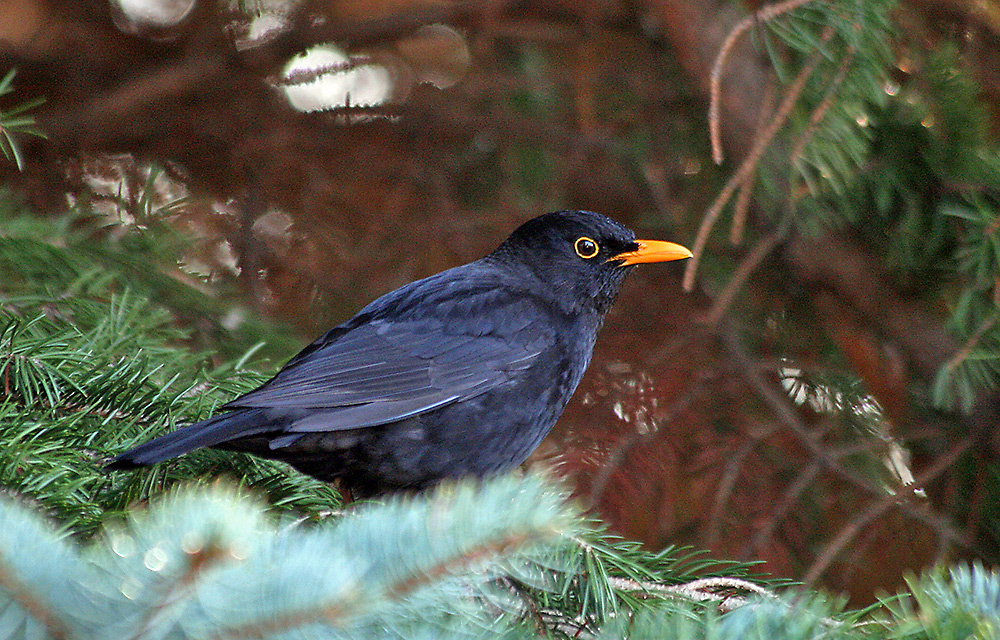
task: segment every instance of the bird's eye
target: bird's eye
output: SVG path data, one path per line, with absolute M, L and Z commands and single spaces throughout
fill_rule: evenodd
M 599 252 L 599 246 L 596 241 L 588 237 L 580 237 L 575 242 L 574 248 L 578 256 L 582 258 L 589 259 L 594 258 Z

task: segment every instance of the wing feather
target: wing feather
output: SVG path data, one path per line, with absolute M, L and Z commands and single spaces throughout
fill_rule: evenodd
M 493 333 L 484 332 L 479 322 L 473 334 L 455 332 L 456 323 L 447 319 L 422 317 L 417 319 L 375 320 L 331 333 L 326 343 L 310 345 L 308 357 L 297 357 L 265 385 L 227 404 L 225 408 L 262 408 L 303 414 L 286 426 L 286 431 L 293 433 L 342 430 L 374 426 L 404 419 L 454 402 L 472 397 L 514 380 L 535 361 L 541 353 L 552 346 L 554 338 L 550 327 L 531 327 L 522 322 L 505 326 L 498 322 Z M 495 295 L 485 296 L 485 303 L 496 299 Z

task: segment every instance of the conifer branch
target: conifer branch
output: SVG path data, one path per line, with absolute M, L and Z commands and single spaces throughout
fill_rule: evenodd
M 973 332 L 972 334 L 943 366 L 943 370 L 947 372 L 952 372 L 968 359 L 984 336 L 995 327 L 1000 320 L 1000 313 L 995 313 L 981 322 Z
M 694 279 L 710 233 L 725 206 L 736 191 L 751 174 L 769 146 L 771 141 L 787 120 L 812 74 L 822 61 L 823 57 L 820 51 L 814 51 L 804 65 L 792 83 L 787 87 L 778 109 L 770 123 L 735 173 L 730 178 L 703 216 L 692 250 L 693 256 L 687 263 L 683 279 L 683 287 L 685 291 L 692 291 L 694 284 Z M 829 41 L 834 34 L 834 29 L 827 27 L 821 37 L 823 42 Z
M 762 527 L 756 531 L 746 546 L 746 551 L 751 553 L 761 549 L 772 536 L 794 505 L 798 503 L 801 496 L 821 474 L 823 467 L 815 458 L 801 470 L 783 493 L 782 497 L 778 504 L 772 509 L 770 514 L 765 520 Z
M 826 114 L 834 104 L 834 100 L 837 91 L 843 83 L 847 76 L 855 57 L 854 47 L 849 47 L 847 52 L 841 60 L 836 71 L 827 88 L 825 94 L 810 116 L 806 129 L 800 136 L 790 155 L 792 165 L 796 164 L 800 158 L 807 144 L 809 143 Z
M 747 542 L 741 554 L 752 554 L 762 549 L 795 505 L 799 503 L 799 499 L 818 477 L 823 470 L 823 466 L 814 458 L 808 465 L 799 471 L 795 479 L 788 486 L 782 494 L 781 498 L 764 521 L 763 526 L 755 532 L 751 540 Z M 838 459 L 866 451 L 872 447 L 866 442 L 835 448 L 830 453 Z
M 66 640 L 71 637 L 69 631 L 61 620 L 47 607 L 17 578 L 15 573 L 5 561 L 1 552 L 0 555 L 0 595 L 6 591 L 19 604 L 24 608 L 31 617 L 42 625 L 54 640 Z
M 849 483 L 879 498 L 886 496 L 884 490 L 857 472 L 844 466 L 832 454 L 819 444 L 816 437 L 797 416 L 788 398 L 767 382 L 753 364 L 733 328 L 729 326 L 721 326 L 721 335 L 734 360 L 758 395 L 770 406 L 780 420 L 812 456 L 817 461 L 826 469 L 830 470 Z M 910 517 L 923 522 L 935 530 L 940 537 L 967 548 L 969 542 L 945 520 L 905 501 L 893 500 L 887 503 L 886 507 L 897 506 Z M 943 472 L 947 465 L 931 476 Z M 955 454 L 963 453 L 964 449 Z
M 183 604 L 185 596 L 191 593 L 195 586 L 198 578 L 207 568 L 211 568 L 224 557 L 224 549 L 212 539 L 191 553 L 187 553 L 184 558 L 186 565 L 183 571 L 167 587 L 159 599 L 146 610 L 140 622 L 128 640 L 143 640 L 154 630 L 156 621 L 174 606 Z
M 552 529 L 544 528 L 511 533 L 499 539 L 490 541 L 407 575 L 380 589 L 366 591 L 354 589 L 343 596 L 331 601 L 318 603 L 311 607 L 244 623 L 234 627 L 225 628 L 215 635 L 211 636 L 211 640 L 241 640 L 251 638 L 263 638 L 318 622 L 339 626 L 345 625 L 347 620 L 361 616 L 374 602 L 399 602 L 417 590 L 473 567 L 491 558 L 499 558 L 552 537 L 559 532 Z
M 751 171 L 743 182 L 737 195 L 730 232 L 730 244 L 737 245 L 741 243 L 742 239 L 757 173 L 756 169 Z M 756 146 L 757 142 L 763 134 L 767 123 L 773 115 L 774 103 L 777 93 L 777 83 L 771 75 L 767 84 L 755 127 L 752 148 Z
M 738 245 L 742 243 L 745 226 L 750 204 L 752 200 L 753 191 L 756 180 L 756 171 L 752 171 L 742 183 L 736 197 L 733 209 L 733 217 L 730 232 L 730 236 L 729 240 L 731 245 Z
M 813 0 L 785 0 L 776 4 L 769 4 L 739 22 L 729 33 L 721 46 L 714 62 L 710 76 L 710 92 L 709 125 L 713 161 L 717 164 L 722 164 L 723 158 L 720 130 L 721 79 L 726 60 L 739 37 L 752 26 L 769 21 L 812 1 Z
M 787 205 L 788 213 L 775 231 L 760 240 L 749 254 L 741 261 L 723 290 L 716 298 L 705 320 L 706 324 L 715 325 L 722 317 L 745 282 L 761 263 L 787 236 L 791 229 L 792 212 L 795 196 L 790 191 Z M 799 137 L 790 156 L 792 164 L 796 163 L 828 111 L 833 105 L 836 92 L 845 79 L 854 59 L 854 49 L 850 48 L 842 59 L 822 99 L 810 116 L 808 126 Z M 731 244 L 737 244 L 741 239 L 756 166 L 747 174 L 740 189 L 734 211 L 730 240 Z M 769 90 L 761 113 L 770 112 L 770 104 L 773 100 L 773 92 Z M 764 130 L 759 122 L 754 147 L 763 138 Z
M 387 601 L 399 601 L 416 590 L 487 559 L 503 556 L 534 541 L 548 537 L 540 534 L 545 532 L 526 532 L 513 534 L 503 539 L 480 546 L 461 555 L 444 561 L 394 583 L 380 593 L 353 590 L 345 597 L 302 610 L 289 612 L 278 616 L 273 616 L 224 629 L 209 640 L 242 640 L 252 638 L 263 638 L 318 622 L 322 622 L 335 626 L 342 626 L 347 619 L 361 615 L 366 609 L 367 603 L 376 602 L 381 598 Z
M 803 581 L 806 585 L 812 585 L 826 570 L 847 544 L 861 532 L 865 526 L 872 522 L 894 506 L 906 503 L 916 490 L 925 486 L 951 467 L 975 442 L 974 437 L 967 437 L 954 445 L 949 451 L 935 459 L 934 463 L 916 478 L 910 488 L 906 489 L 904 495 L 893 493 L 884 496 L 850 521 L 838 533 L 823 549 L 804 574 Z M 938 530 L 938 535 L 946 541 L 949 537 L 944 530 Z
M 20 146 L 15 137 L 19 134 L 44 138 L 47 136 L 35 126 L 35 119 L 28 112 L 45 103 L 44 98 L 36 98 L 10 109 L 0 111 L 0 151 L 9 160 L 13 160 L 19 171 L 25 166 Z M 0 81 L 0 97 L 13 92 L 13 81 L 16 74 L 16 69 L 10 69 Z

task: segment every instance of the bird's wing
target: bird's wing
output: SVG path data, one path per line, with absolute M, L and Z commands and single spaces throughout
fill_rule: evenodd
M 227 404 L 225 408 L 269 408 L 288 411 L 309 410 L 286 429 L 293 432 L 342 430 L 384 424 L 422 413 L 459 400 L 470 398 L 515 380 L 552 342 L 550 331 L 526 326 L 515 332 L 483 333 L 476 331 L 454 333 L 454 325 L 437 318 L 406 320 L 377 320 L 351 328 L 322 345 L 310 347 L 308 356 L 295 360 L 264 386 Z

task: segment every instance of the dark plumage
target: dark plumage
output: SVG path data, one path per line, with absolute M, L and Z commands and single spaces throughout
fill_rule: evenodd
M 351 319 L 327 332 L 288 362 L 268 383 L 222 406 L 223 413 L 152 440 L 110 460 L 109 467 L 120 469 L 153 464 L 204 446 L 248 452 L 287 462 L 301 471 L 325 480 L 336 479 L 360 497 L 404 488 L 421 488 L 447 477 L 486 476 L 518 465 L 534 450 L 563 411 L 590 360 L 598 330 L 632 264 L 690 258 L 688 250 L 672 243 L 636 240 L 633 232 L 603 215 L 579 211 L 562 211 L 541 216 L 523 224 L 495 251 L 484 258 L 404 286 L 372 302 Z

